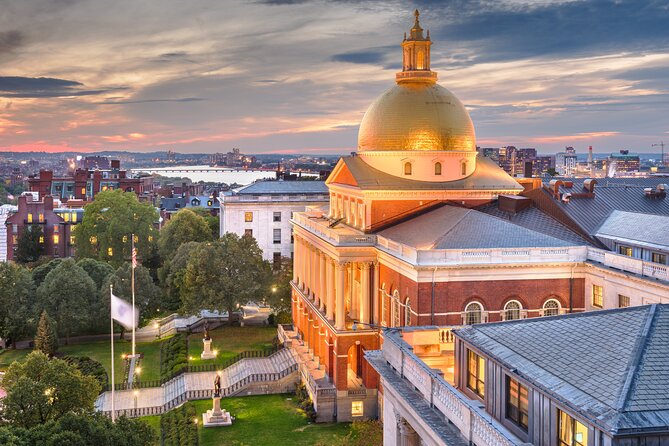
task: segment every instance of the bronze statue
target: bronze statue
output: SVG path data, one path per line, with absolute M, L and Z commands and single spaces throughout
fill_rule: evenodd
M 206 320 L 204 326 L 204 338 L 205 340 L 209 340 L 210 338 L 209 332 L 208 328 L 209 328 L 208 324 L 208 320 Z
M 221 385 L 221 379 L 219 374 L 217 372 L 214 382 L 214 397 L 220 397 Z

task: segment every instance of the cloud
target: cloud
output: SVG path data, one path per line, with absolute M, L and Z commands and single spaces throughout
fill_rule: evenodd
M 390 52 L 395 51 L 396 53 L 396 46 L 383 46 L 385 47 L 373 48 L 365 50 L 342 53 L 332 56 L 331 60 L 337 62 L 342 62 L 360 64 L 380 64 L 386 60 Z
M 203 101 L 207 100 L 203 98 L 191 97 L 187 97 L 183 98 L 171 98 L 153 99 L 131 100 L 118 100 L 110 99 L 106 101 L 98 103 L 104 105 L 112 105 L 135 104 L 153 103 L 170 102 L 196 102 Z
M 79 82 L 70 80 L 42 77 L 35 78 L 33 77 L 5 76 L 0 78 L 0 97 L 11 98 L 50 98 L 97 95 L 108 92 L 109 89 L 88 90 L 83 88 L 83 84 Z
M 17 30 L 6 31 L 0 32 L 0 56 L 4 53 L 8 53 L 12 52 L 23 44 L 25 39 L 24 34 Z

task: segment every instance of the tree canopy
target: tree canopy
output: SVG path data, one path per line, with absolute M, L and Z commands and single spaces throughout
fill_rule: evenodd
M 160 271 L 161 280 L 164 288 L 167 295 L 163 305 L 164 309 L 177 310 L 181 303 L 181 290 L 183 285 L 183 281 L 187 264 L 194 250 L 201 244 L 197 242 L 186 242 L 179 247 L 171 260 L 165 262 L 164 266 Z
M 184 243 L 192 241 L 197 242 L 211 241 L 213 238 L 209 227 L 205 219 L 191 210 L 184 208 L 171 217 L 162 229 L 160 234 L 159 247 L 159 253 L 163 259 L 168 260 L 172 258 L 179 247 Z
M 199 244 L 193 251 L 186 265 L 181 293 L 183 311 L 194 314 L 204 308 L 212 310 L 227 311 L 231 314 L 237 307 L 250 301 L 261 301 L 267 297 L 271 280 L 271 269 L 269 263 L 262 258 L 262 252 L 254 238 L 249 236 L 240 237 L 232 233 L 227 233 L 219 240 Z
M 54 323 L 48 315 L 46 311 L 43 310 L 41 314 L 36 335 L 34 341 L 36 350 L 38 350 L 51 357 L 57 352 L 58 346 L 58 338 Z
M 37 292 L 40 308 L 46 310 L 55 319 L 59 332 L 67 338 L 72 334 L 85 327 L 90 321 L 91 301 L 95 299 L 97 293 L 97 289 L 93 281 L 84 270 L 75 264 L 74 260 L 69 258 L 64 260 L 47 275 Z
M 74 228 L 76 254 L 78 258 L 96 258 L 102 261 L 106 261 L 118 266 L 131 257 L 131 234 L 135 234 L 135 244 L 139 258 L 146 258 L 151 253 L 156 242 L 157 231 L 152 227 L 158 219 L 158 214 L 154 207 L 147 203 L 140 203 L 135 193 L 118 190 L 99 192 L 94 201 L 86 206 L 82 222 Z
M 37 261 L 45 252 L 44 235 L 41 225 L 33 224 L 25 227 L 23 231 L 19 237 L 15 254 L 15 260 L 20 263 L 28 263 Z
M 85 271 L 94 282 L 98 290 L 104 285 L 108 276 L 114 273 L 114 268 L 107 263 L 90 258 L 85 258 L 78 261 L 77 265 Z
M 68 413 L 79 414 L 91 413 L 93 409 L 95 400 L 100 390 L 100 386 L 95 378 L 83 375 L 76 367 L 60 359 L 51 359 L 41 351 L 34 351 L 27 356 L 26 361 L 16 361 L 10 365 L 3 379 L 3 387 L 7 393 L 3 401 L 2 418 L 14 426 L 29 428 L 42 424 L 51 420 L 57 420 Z
M 161 302 L 162 291 L 159 287 L 155 285 L 148 269 L 139 264 L 135 270 L 135 301 L 140 317 L 145 318 L 152 315 L 158 309 Z M 109 316 L 109 284 L 113 285 L 114 295 L 121 297 L 131 303 L 131 265 L 128 261 L 117 269 L 114 274 L 108 277 L 105 284 L 100 291 L 101 296 L 105 296 L 101 300 L 103 308 L 102 313 Z
M 0 263 L 0 337 L 11 339 L 14 343 L 18 338 L 31 334 L 35 326 L 35 321 L 33 311 L 33 304 L 35 288 L 30 272 L 26 269 L 14 263 Z

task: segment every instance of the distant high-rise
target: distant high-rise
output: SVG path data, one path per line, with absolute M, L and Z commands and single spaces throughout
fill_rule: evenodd
M 592 170 L 593 166 L 593 150 L 592 146 L 589 146 L 588 150 L 588 154 L 587 165 L 589 170 Z

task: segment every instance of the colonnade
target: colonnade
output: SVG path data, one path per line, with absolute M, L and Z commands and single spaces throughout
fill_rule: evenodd
M 367 324 L 372 321 L 371 290 L 371 278 L 372 262 L 367 261 L 355 262 L 341 261 L 331 257 L 303 238 L 295 236 L 293 281 L 327 319 L 332 322 L 337 330 L 342 330 L 346 328 L 346 316 Z
M 352 227 L 360 229 L 364 229 L 365 225 L 365 220 L 366 206 L 362 201 L 356 198 L 332 193 L 330 196 L 330 210 L 329 217 L 336 219 L 345 219 L 346 224 Z

